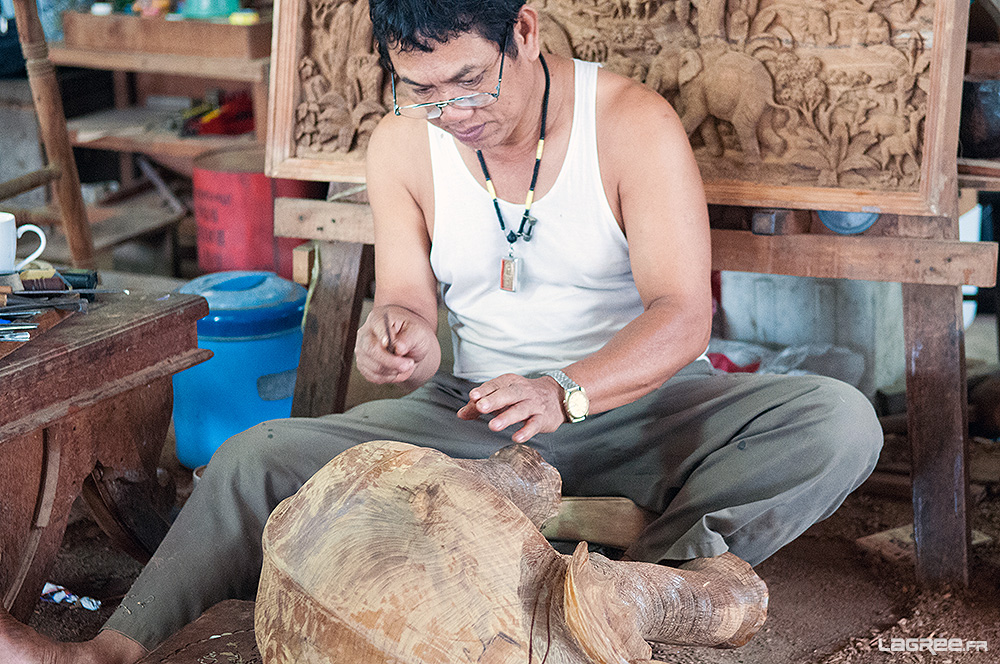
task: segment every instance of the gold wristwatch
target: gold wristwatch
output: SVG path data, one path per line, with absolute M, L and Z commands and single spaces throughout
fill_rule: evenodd
M 543 375 L 550 376 L 564 389 L 563 402 L 563 410 L 569 421 L 573 423 L 583 421 L 589 413 L 589 400 L 583 387 L 579 385 L 560 370 L 544 371 Z

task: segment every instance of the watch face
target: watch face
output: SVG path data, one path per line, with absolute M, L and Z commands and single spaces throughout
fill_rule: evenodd
M 566 402 L 567 413 L 572 418 L 577 419 L 585 417 L 588 413 L 589 407 L 589 400 L 585 393 L 581 390 L 575 390 L 568 394 Z

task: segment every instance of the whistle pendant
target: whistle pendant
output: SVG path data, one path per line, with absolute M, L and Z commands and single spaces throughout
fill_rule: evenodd
M 510 257 L 506 257 L 501 260 L 500 289 L 509 292 L 516 292 L 518 289 L 520 276 L 521 262 L 521 258 Z

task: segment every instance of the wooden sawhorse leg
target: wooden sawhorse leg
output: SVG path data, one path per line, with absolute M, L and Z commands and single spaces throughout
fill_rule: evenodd
M 298 369 L 291 413 L 293 417 L 313 417 L 342 412 L 345 407 L 347 388 L 354 356 L 354 348 L 362 304 L 373 277 L 374 265 L 373 245 L 344 242 L 318 242 L 314 260 L 318 260 L 318 267 L 314 264 L 312 268 L 316 282 L 305 319 L 303 345 Z
M 967 394 L 961 288 L 954 286 L 903 284 L 903 303 L 906 369 L 907 420 L 912 459 L 911 471 L 918 580 L 923 583 L 956 583 L 967 586 L 970 534 L 966 510 L 968 494 Z

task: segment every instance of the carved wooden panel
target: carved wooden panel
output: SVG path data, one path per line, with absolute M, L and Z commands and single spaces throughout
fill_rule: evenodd
M 707 194 L 711 203 L 932 215 L 950 213 L 956 194 L 955 155 L 967 5 L 942 0 L 532 0 L 541 13 L 543 47 L 552 52 L 603 63 L 606 68 L 646 84 L 670 100 L 680 114 L 705 177 Z M 278 0 L 276 65 L 273 69 L 269 171 L 276 176 L 363 181 L 363 153 L 372 128 L 391 105 L 387 79 L 379 67 L 367 15 L 367 0 Z

